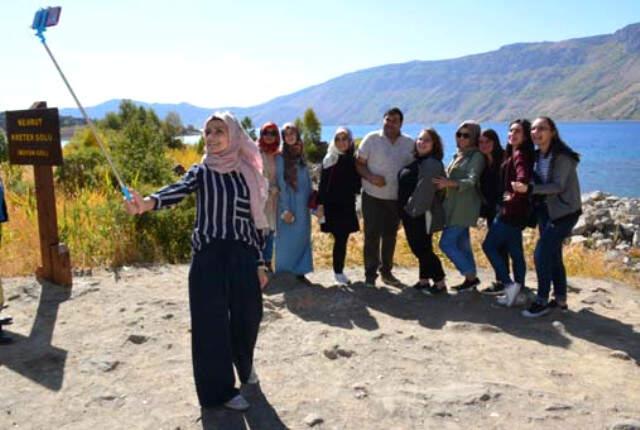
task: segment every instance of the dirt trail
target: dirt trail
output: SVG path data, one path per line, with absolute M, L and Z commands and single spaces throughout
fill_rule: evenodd
M 72 291 L 52 286 L 43 288 L 32 278 L 12 278 L 3 280 L 9 307 L 2 314 L 14 316 L 15 324 L 7 330 L 17 342 L 0 348 L 0 429 L 9 429 L 347 429 L 457 429 L 480 428 L 503 429 L 601 429 L 640 424 L 640 289 L 600 280 L 572 278 L 568 314 L 555 313 L 533 321 L 521 317 L 518 309 L 504 309 L 494 304 L 494 299 L 474 293 L 429 298 L 409 288 L 382 287 L 370 288 L 358 282 L 349 287 L 335 287 L 331 271 L 320 271 L 310 276 L 313 286 L 300 285 L 290 276 L 275 277 L 265 295 L 265 312 L 255 360 L 261 384 L 243 389 L 253 407 L 244 415 L 215 409 L 201 415 L 194 390 L 191 371 L 186 280 L 188 266 L 164 265 L 145 268 L 124 268 L 116 272 L 99 270 L 88 276 L 76 277 Z M 415 281 L 417 269 L 397 269 L 397 276 L 411 286 Z M 359 270 L 346 271 L 354 280 L 362 277 Z

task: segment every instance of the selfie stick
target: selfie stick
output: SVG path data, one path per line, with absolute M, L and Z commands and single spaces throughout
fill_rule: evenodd
M 33 29 L 36 30 L 36 35 L 42 43 L 51 59 L 76 103 L 92 133 L 109 164 L 119 184 L 120 189 L 126 200 L 131 201 L 132 197 L 128 189 L 122 180 L 99 136 L 98 132 L 94 124 L 87 114 L 65 76 L 49 48 L 44 37 L 44 31 L 46 31 L 46 27 L 55 25 L 58 23 L 61 7 L 50 7 L 46 9 L 41 9 L 36 12 L 32 26 Z

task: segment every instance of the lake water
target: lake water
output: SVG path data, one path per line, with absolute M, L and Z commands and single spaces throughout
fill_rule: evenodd
M 561 138 L 582 156 L 578 169 L 582 193 L 598 190 L 611 193 L 619 196 L 640 197 L 640 122 L 630 121 L 601 121 L 599 122 L 557 122 Z M 445 149 L 445 165 L 450 161 L 455 151 L 455 132 L 458 124 L 435 124 L 434 127 L 442 137 Z M 506 144 L 508 123 L 482 122 L 483 129 L 492 128 L 499 134 L 502 145 Z M 375 125 L 348 125 L 355 137 L 362 137 L 369 132 L 380 128 L 381 124 Z M 414 138 L 424 126 L 416 124 L 406 124 L 402 132 Z M 322 140 L 330 141 L 337 126 L 323 126 Z
M 578 168 L 582 193 L 598 190 L 621 196 L 632 197 L 640 197 L 640 122 L 632 121 L 602 121 L 598 122 L 561 122 L 557 123 L 562 138 L 575 150 L 581 154 L 582 160 Z M 434 127 L 442 137 L 445 149 L 445 165 L 450 161 L 455 151 L 455 140 L 454 135 L 457 124 L 435 124 Z M 482 124 L 483 129 L 492 128 L 499 134 L 503 147 L 506 142 L 508 123 L 487 122 Z M 379 129 L 382 125 L 349 125 L 355 137 L 362 137 L 371 131 Z M 415 138 L 423 126 L 418 124 L 405 124 L 402 132 Z M 337 126 L 328 125 L 322 127 L 322 140 L 330 141 Z M 198 142 L 200 135 L 183 136 L 184 143 L 193 144 Z

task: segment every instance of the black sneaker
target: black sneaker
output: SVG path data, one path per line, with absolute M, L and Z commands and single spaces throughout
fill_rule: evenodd
M 547 306 L 551 309 L 556 310 L 554 309 L 559 309 L 560 311 L 564 313 L 568 312 L 568 306 L 566 303 L 562 305 L 558 303 L 555 299 L 552 299 L 548 304 Z
M 471 280 L 469 280 L 465 278 L 464 282 L 458 285 L 451 287 L 453 290 L 459 293 L 473 290 L 480 284 L 480 280 L 476 277 L 475 279 Z
M 391 273 L 390 272 L 388 273 L 381 273 L 381 278 L 383 282 L 384 283 L 388 285 L 394 286 L 398 286 L 402 285 L 402 282 Z
M 494 281 L 491 286 L 481 291 L 481 294 L 493 296 L 504 294 L 504 291 L 505 287 L 503 283 L 498 281 Z
M 430 288 L 430 283 L 427 283 L 429 282 L 423 284 L 423 283 L 418 282 L 412 286 L 413 289 L 417 291 L 421 291 L 427 289 L 429 286 Z
M 547 314 L 552 310 L 547 303 L 547 305 L 543 305 L 535 301 L 530 307 L 522 312 L 522 316 L 529 318 L 536 318 Z
M 421 291 L 422 293 L 426 295 L 434 296 L 441 295 L 446 295 L 447 293 L 447 288 L 445 287 L 438 287 L 435 285 L 430 285 L 422 290 Z
M 365 284 L 366 284 L 369 286 L 375 287 L 376 285 L 376 276 L 366 276 L 365 280 Z
M 297 275 L 296 278 L 298 281 L 306 285 L 311 286 L 312 284 L 312 282 L 304 275 Z

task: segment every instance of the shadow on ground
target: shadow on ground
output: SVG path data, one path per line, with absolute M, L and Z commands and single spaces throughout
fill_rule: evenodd
M 456 323 L 460 329 L 474 325 L 477 329 L 492 332 L 501 331 L 511 335 L 566 349 L 571 343 L 571 335 L 610 349 L 623 351 L 640 364 L 640 334 L 634 330 L 632 325 L 601 315 L 590 309 L 562 313 L 558 311 L 539 319 L 525 319 L 520 314 L 521 308 L 505 308 L 495 304 L 495 298 L 474 292 L 437 296 L 427 296 L 409 287 L 372 287 L 358 281 L 346 287 L 325 287 L 319 284 L 304 285 L 288 274 L 276 275 L 265 293 L 277 301 L 277 295 L 281 293 L 287 309 L 306 321 L 318 321 L 332 326 L 350 329 L 357 327 L 366 330 L 377 330 L 379 326 L 371 310 L 381 312 L 396 318 L 416 321 L 422 326 L 429 329 L 441 329 L 449 323 Z M 562 325 L 553 325 L 552 321 L 560 321 Z
M 242 386 L 241 392 L 252 406 L 245 413 L 227 410 L 221 407 L 217 408 L 203 409 L 201 414 L 203 430 L 281 430 L 287 428 L 281 420 L 275 410 L 269 402 L 262 391 L 259 384 Z
M 1 347 L 0 366 L 5 366 L 31 380 L 53 391 L 59 391 L 62 386 L 67 355 L 67 351 L 56 347 L 51 344 L 60 304 L 68 300 L 71 295 L 71 289 L 48 283 L 44 280 L 40 285 L 41 291 L 39 297 L 39 303 L 34 323 L 28 337 L 6 330 L 4 331 L 13 338 L 13 343 Z M 28 294 L 36 294 L 35 288 Z M 16 321 L 16 324 L 25 322 Z

